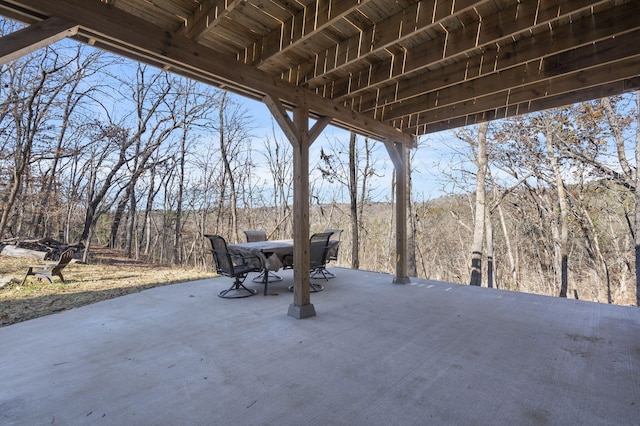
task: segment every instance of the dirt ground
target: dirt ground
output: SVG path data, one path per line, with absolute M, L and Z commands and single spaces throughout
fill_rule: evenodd
M 55 277 L 51 285 L 47 280 L 39 280 L 32 276 L 28 277 L 24 285 L 21 284 L 29 265 L 44 263 L 31 259 L 20 259 L 0 256 L 0 279 L 5 282 L 13 277 L 13 281 L 0 288 L 0 327 L 8 326 L 12 324 L 139 291 L 153 287 L 206 278 L 215 277 L 215 272 L 157 266 L 146 262 L 127 259 L 115 250 L 96 249 L 89 264 L 75 263 L 68 264 L 62 272 L 65 279 L 65 284 Z

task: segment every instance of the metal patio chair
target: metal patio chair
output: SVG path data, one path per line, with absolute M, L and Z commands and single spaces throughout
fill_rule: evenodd
M 229 251 L 225 239 L 219 235 L 205 234 L 204 236 L 210 240 L 212 247 L 211 252 L 213 256 L 216 269 L 216 272 L 220 275 L 234 278 L 235 281 L 229 289 L 221 291 L 218 295 L 223 298 L 239 298 L 248 297 L 257 294 L 257 290 L 245 287 L 243 284 L 249 272 L 260 272 L 263 268 L 261 259 L 257 256 L 242 256 L 232 255 Z
M 326 269 L 326 264 L 331 261 L 337 261 L 338 252 L 339 248 L 341 235 L 343 231 L 342 229 L 326 229 L 322 232 L 326 233 L 330 233 L 329 241 L 337 241 L 336 246 L 328 247 L 327 258 L 324 264 L 318 267 L 311 271 L 311 278 L 319 278 L 320 274 L 326 281 L 330 278 L 335 278 L 336 275 Z
M 314 278 L 314 272 L 325 265 L 327 261 L 327 255 L 329 248 L 329 241 L 332 234 L 331 232 L 314 233 L 310 238 L 310 266 L 311 278 Z M 321 284 L 310 282 L 310 292 L 318 292 L 324 290 L 324 288 Z M 293 286 L 289 286 L 289 290 L 293 290 Z M 327 276 L 323 278 L 327 281 Z M 283 264 L 286 262 L 283 258 Z M 291 259 L 291 264 L 294 264 Z
M 265 267 L 263 271 L 257 276 L 252 279 L 253 282 L 266 284 L 272 282 L 277 282 L 282 280 L 283 278 L 270 271 Z M 242 232 L 244 232 L 248 243 L 255 242 L 267 241 L 268 239 L 266 231 L 262 230 L 246 230 Z M 267 253 L 264 254 L 268 255 Z M 265 292 L 266 294 L 266 287 Z

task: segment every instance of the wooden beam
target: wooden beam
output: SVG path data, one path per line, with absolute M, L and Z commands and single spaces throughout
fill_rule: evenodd
M 292 144 L 297 144 L 301 140 L 300 131 L 288 115 L 286 110 L 282 104 L 278 99 L 267 94 L 263 97 L 263 101 L 287 138 Z
M 293 261 L 294 269 L 294 302 L 289 306 L 288 315 L 300 319 L 317 315 L 310 301 L 310 275 L 309 188 L 309 147 L 331 120 L 327 118 L 320 118 L 309 131 L 309 114 L 307 108 L 299 107 L 293 110 L 293 121 L 289 116 L 283 105 L 274 97 L 266 95 L 264 100 L 276 120 L 289 140 L 293 148 L 293 172 L 294 192 L 293 211 L 294 245 L 295 249 Z
M 397 13 L 379 22 L 374 23 L 370 28 L 362 28 L 361 32 L 345 40 L 337 40 L 336 44 L 317 54 L 314 70 L 307 78 L 305 83 L 311 87 L 317 86 L 316 82 L 321 81 L 329 73 L 338 71 L 343 68 L 352 67 L 365 55 L 372 54 L 379 54 L 394 45 L 421 32 L 442 32 L 442 27 L 446 21 L 459 19 L 457 17 L 485 4 L 490 4 L 492 0 L 477 1 L 471 0 L 446 1 L 425 0 L 411 4 Z M 339 55 L 331 54 L 340 51 Z M 325 60 L 330 57 L 334 60 Z
M 322 132 L 331 121 L 331 117 L 320 117 L 313 126 L 309 132 L 309 143 L 311 144 L 319 137 Z
M 446 120 L 421 124 L 415 127 L 415 131 L 419 134 L 427 134 L 480 123 L 486 121 L 511 117 L 587 101 L 640 90 L 640 76 L 632 78 L 582 90 L 577 90 L 567 94 L 552 96 L 493 109 Z
M 355 10 L 370 0 L 319 0 L 302 9 L 267 35 L 247 48 L 244 55 L 248 63 L 259 67 L 268 66 L 273 61 L 303 42 L 308 43 L 308 37 L 312 32 L 321 30 L 329 27 Z
M 355 99 L 355 107 L 361 112 L 368 112 L 378 107 L 378 111 L 399 102 L 406 103 L 418 96 L 431 93 L 439 98 L 438 105 L 442 105 L 440 93 L 444 93 L 456 84 L 460 87 L 467 86 L 477 79 L 494 75 L 499 79 L 508 78 L 509 73 L 518 73 L 517 67 L 522 67 L 537 60 L 584 46 L 589 51 L 594 43 L 605 41 L 613 36 L 620 37 L 637 28 L 636 12 L 628 4 L 598 15 L 598 22 L 611 22 L 607 25 L 594 23 L 594 19 L 577 20 L 568 25 L 554 28 L 553 32 L 545 32 L 509 45 L 489 48 L 481 54 L 464 61 L 409 79 L 403 79 L 390 86 L 364 94 Z M 468 88 L 460 90 L 460 94 L 468 97 Z M 484 83 L 479 83 L 479 87 L 484 87 Z M 379 111 L 372 114 L 377 117 Z M 579 45 L 574 41 L 580 39 Z M 621 43 L 619 47 L 625 47 Z
M 533 33 L 551 34 L 554 39 L 563 40 L 555 34 L 555 27 L 574 14 L 598 6 L 594 3 L 581 0 L 572 0 L 563 3 L 561 11 L 553 4 L 545 2 L 531 2 L 515 3 L 513 7 L 485 17 L 481 21 L 452 32 L 440 31 L 438 37 L 398 53 L 399 57 L 389 59 L 374 66 L 366 66 L 359 72 L 351 72 L 348 77 L 338 80 L 332 81 L 333 89 L 332 98 L 340 100 L 370 89 L 372 85 L 384 84 L 390 77 L 399 78 L 426 69 L 444 61 L 459 61 L 459 59 L 476 55 L 485 50 L 493 50 L 497 47 L 501 48 L 512 43 L 514 39 L 528 38 Z M 540 45 L 537 49 L 538 58 L 545 55 L 544 46 Z M 590 15 L 592 29 L 598 15 Z M 633 3 L 626 8 L 638 9 Z M 565 41 L 575 44 L 576 38 Z M 610 32 L 609 28 L 605 26 L 603 30 Z M 549 4 L 548 9 L 539 9 Z M 518 54 L 514 59 L 520 60 Z M 394 65 L 403 64 L 400 68 Z M 317 87 L 317 91 L 324 90 Z
M 640 49 L 638 55 L 619 61 L 609 63 L 596 67 L 540 81 L 533 84 L 495 92 L 487 95 L 438 108 L 433 108 L 427 111 L 397 120 L 396 124 L 406 129 L 430 123 L 445 121 L 477 113 L 481 111 L 490 111 L 543 99 L 547 97 L 565 97 L 569 99 L 574 92 L 598 87 L 619 80 L 627 80 L 640 75 Z
M 0 65 L 3 65 L 58 41 L 68 37 L 74 36 L 78 30 L 78 26 L 58 18 L 53 17 L 31 25 L 0 38 Z
M 635 57 L 629 54 L 640 55 L 640 30 L 638 30 L 594 43 L 569 51 L 550 56 L 499 72 L 493 73 L 484 77 L 472 79 L 434 92 L 429 92 L 398 103 L 390 104 L 375 113 L 385 120 L 392 120 L 420 112 L 457 104 L 508 90 L 517 90 L 521 87 L 531 87 L 534 96 L 546 96 L 549 84 L 565 75 L 588 71 L 592 78 L 598 68 L 607 75 L 600 74 L 601 80 L 596 84 L 630 77 L 629 72 L 633 75 L 633 70 L 613 67 L 613 73 L 609 75 L 609 68 L 602 68 L 608 64 L 626 60 Z M 569 83 L 570 91 L 582 87 L 582 83 Z
M 195 41 L 202 39 L 210 29 L 216 26 L 226 16 L 237 7 L 242 9 L 246 4 L 246 0 L 205 0 L 198 5 L 191 15 L 187 19 L 184 29 L 185 36 Z
M 315 315 L 315 311 L 310 301 L 310 244 L 309 239 L 310 235 L 309 214 L 309 154 L 308 125 L 309 116 L 307 109 L 298 107 L 293 111 L 295 125 L 299 132 L 300 138 L 297 143 L 293 143 L 293 169 L 294 191 L 293 214 L 294 245 L 295 249 L 294 254 L 294 302 L 289 308 L 289 315 L 299 319 Z
M 179 34 L 167 32 L 160 27 L 119 9 L 96 1 L 74 0 L 20 0 L 18 4 L 27 6 L 34 11 L 34 18 L 41 15 L 57 16 L 80 25 L 79 35 L 96 41 L 97 46 L 155 65 L 168 66 L 174 72 L 191 76 L 201 81 L 259 100 L 268 93 L 291 109 L 299 105 L 307 105 L 311 115 L 333 118 L 336 125 L 382 141 L 394 140 L 412 147 L 416 145 L 415 136 L 403 132 L 318 95 L 237 61 L 233 58 L 226 57 Z M 2 0 L 7 4 L 14 0 Z

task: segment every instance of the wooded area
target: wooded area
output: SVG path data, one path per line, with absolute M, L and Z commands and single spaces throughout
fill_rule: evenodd
M 292 231 L 291 203 L 293 188 L 290 144 L 275 131 L 257 146 L 248 112 L 225 92 L 87 47 L 64 41 L 4 66 L 0 75 L 0 239 L 52 237 L 65 242 L 85 244 L 87 254 L 95 244 L 124 249 L 130 257 L 144 257 L 159 263 L 211 267 L 203 233 L 225 234 L 231 242 L 242 240 L 243 229 L 265 229 L 270 238 L 290 238 Z M 604 99 L 466 128 L 455 133 L 457 140 L 447 142 L 460 154 L 442 165 L 441 179 L 452 195 L 434 200 L 424 199 L 417 187 L 410 203 L 410 274 L 433 279 L 620 304 L 638 304 L 635 265 L 638 257 L 640 217 L 636 192 L 640 160 L 639 97 L 635 95 Z M 318 178 L 311 183 L 311 229 L 343 228 L 339 265 L 391 273 L 395 266 L 393 188 L 375 187 L 381 152 L 374 141 L 352 135 L 348 140 L 333 140 L 311 164 Z M 347 200 L 323 188 L 323 180 L 347 192 Z M 439 139 L 423 140 L 418 150 L 432 149 Z M 10 20 L 1 23 L 3 35 L 14 31 Z

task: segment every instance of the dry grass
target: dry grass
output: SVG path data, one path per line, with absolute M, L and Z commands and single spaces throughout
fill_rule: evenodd
M 199 279 L 214 277 L 215 273 L 171 267 L 161 267 L 142 262 L 136 262 L 120 257 L 116 252 L 100 250 L 90 264 L 70 263 L 63 271 L 66 283 L 62 283 L 55 277 L 52 285 L 46 280 L 39 280 L 30 276 L 24 284 L 11 283 L 0 289 L 0 327 L 6 326 L 42 316 L 159 286 Z M 21 282 L 29 265 L 41 263 L 32 259 L 18 259 L 0 256 L 0 278 L 12 277 Z

